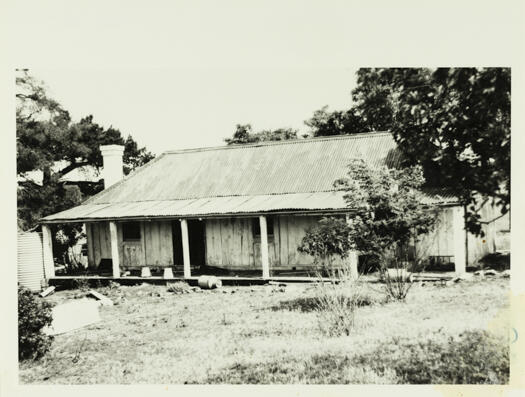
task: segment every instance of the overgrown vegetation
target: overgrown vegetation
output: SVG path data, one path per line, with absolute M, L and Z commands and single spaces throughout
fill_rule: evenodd
M 492 335 L 485 331 L 466 331 L 457 337 L 450 336 L 446 342 L 439 342 L 439 335 L 429 338 L 425 341 L 416 342 L 406 339 L 395 339 L 384 343 L 370 354 L 359 356 L 354 359 L 355 364 L 369 366 L 380 374 L 393 370 L 398 378 L 398 383 L 423 384 L 507 384 L 509 379 L 509 349 L 505 341 Z
M 216 374 L 212 375 L 207 379 L 207 383 L 248 384 L 296 384 L 300 383 L 313 384 L 394 384 L 398 382 L 394 373 L 380 375 L 370 368 L 366 367 L 352 367 L 345 356 L 325 355 L 317 354 L 303 360 L 290 358 L 282 360 L 258 364 L 244 363 L 237 363 Z
M 366 300 L 363 294 L 363 284 L 356 282 L 358 275 L 347 261 L 352 245 L 349 235 L 349 228 L 345 218 L 329 217 L 320 219 L 317 225 L 307 230 L 297 251 L 311 255 L 314 259 L 314 263 L 317 267 L 319 282 L 315 285 L 316 297 L 314 303 L 319 322 L 320 330 L 329 336 L 350 335 L 354 322 L 356 308 Z M 328 276 L 331 282 L 325 282 L 323 276 Z
M 505 382 L 505 359 L 509 322 L 508 279 L 494 278 L 443 286 L 439 283 L 414 286 L 404 303 L 360 304 L 350 336 L 329 336 L 320 329 L 316 311 L 311 311 L 309 306 L 317 297 L 315 285 L 293 284 L 277 289 L 272 286 L 231 287 L 186 294 L 167 293 L 165 286 L 147 285 L 119 286 L 119 305 L 99 307 L 102 321 L 78 331 L 56 336 L 49 353 L 38 361 L 24 360 L 20 365 L 20 382 L 27 384 L 119 384 L 154 383 L 171 384 L 196 383 L 392 383 L 405 382 L 400 368 L 399 376 L 394 367 L 396 357 L 411 357 L 407 349 L 421 350 L 428 340 L 448 355 L 448 366 L 483 361 L 490 364 L 479 368 L 479 377 L 470 377 L 470 382 L 497 382 L 490 372 L 499 373 L 492 368 L 502 368 L 500 382 Z M 45 300 L 58 304 L 74 298 L 78 291 L 64 289 L 49 296 Z M 430 381 L 435 382 L 446 379 L 435 371 L 444 371 L 439 362 L 418 363 L 423 369 L 429 366 L 436 376 Z M 469 330 L 483 333 L 489 323 L 491 348 L 485 346 L 486 341 L 464 333 Z M 381 302 L 383 295 L 374 289 L 364 291 L 371 302 Z M 424 354 L 418 360 L 404 358 L 409 369 L 412 362 L 424 361 Z M 447 344 L 450 337 L 459 343 Z M 440 356 L 432 352 L 433 361 Z M 78 358 L 73 366 L 72 358 Z
M 355 355 L 333 354 L 316 354 L 304 359 L 289 358 L 285 360 L 254 364 L 245 364 L 237 363 L 208 378 L 209 383 L 262 384 L 290 383 L 337 384 L 507 384 L 509 380 L 509 354 L 505 342 L 484 331 L 467 331 L 457 338 L 450 337 L 445 343 L 431 339 L 424 342 L 417 342 L 398 338 L 382 342 L 377 348 L 367 354 Z
M 374 168 L 368 165 L 362 160 L 352 160 L 349 164 L 348 176 L 335 182 L 335 186 L 343 192 L 347 207 L 350 211 L 348 220 L 342 217 L 326 217 L 321 219 L 316 226 L 307 231 L 297 250 L 313 256 L 315 263 L 322 269 L 323 274 L 338 279 L 345 278 L 337 274 L 338 269 L 351 273 L 347 260 L 352 250 L 360 253 L 361 269 L 378 268 L 386 285 L 385 290 L 389 297 L 396 300 L 404 300 L 412 286 L 409 273 L 420 271 L 424 268 L 429 241 L 423 242 L 423 235 L 428 240 L 429 233 L 433 231 L 438 221 L 438 207 L 425 198 L 420 189 L 425 181 L 420 167 L 397 169 L 390 169 L 385 166 Z M 339 258 L 338 266 L 334 265 Z
M 350 335 L 354 327 L 356 312 L 359 307 L 371 304 L 373 300 L 366 292 L 366 285 L 355 280 L 347 275 L 342 282 L 337 283 L 333 280 L 327 283 L 323 282 L 316 283 L 315 294 L 315 311 L 317 315 L 320 329 L 323 333 L 329 336 L 335 336 Z
M 42 332 L 43 328 L 50 325 L 52 321 L 51 310 L 51 305 L 27 289 L 19 286 L 18 291 L 18 327 L 19 349 L 19 360 L 34 359 L 38 359 L 45 355 L 50 349 L 53 337 L 46 335 Z

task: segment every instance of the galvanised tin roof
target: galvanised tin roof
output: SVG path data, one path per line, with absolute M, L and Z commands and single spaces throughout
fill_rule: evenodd
M 318 138 L 173 151 L 166 152 L 117 183 L 89 199 L 80 206 L 43 218 L 43 222 L 126 218 L 228 215 L 283 211 L 314 211 L 346 209 L 341 192 L 334 192 L 333 184 L 335 180 L 346 176 L 349 159 L 362 159 L 370 165 L 396 167 L 400 165 L 401 157 L 391 133 L 377 132 L 324 138 Z M 438 197 L 437 201 L 448 202 L 451 198 Z

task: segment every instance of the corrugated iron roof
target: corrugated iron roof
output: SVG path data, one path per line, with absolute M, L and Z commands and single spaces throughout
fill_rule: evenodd
M 316 192 L 312 193 L 300 193 L 277 195 L 237 196 L 157 201 L 140 201 L 127 203 L 85 204 L 70 209 L 44 218 L 45 222 L 50 222 L 117 219 L 132 218 L 192 217 L 209 216 L 231 216 L 243 214 L 302 211 L 307 212 L 326 212 L 346 209 L 344 198 L 344 192 Z M 449 195 L 444 196 L 434 195 L 426 195 L 423 202 L 430 203 L 450 204 L 455 202 L 455 198 Z
M 374 166 L 386 165 L 393 168 L 400 164 L 400 156 L 391 133 L 367 133 L 333 137 L 239 145 L 165 152 L 157 158 L 129 175 L 121 181 L 88 200 L 82 205 L 44 218 L 43 221 L 103 219 L 134 217 L 199 216 L 297 210 L 308 211 L 346 209 L 341 192 L 333 192 L 333 181 L 346 175 L 349 160 L 359 158 Z
M 297 193 L 331 191 L 335 180 L 346 175 L 348 161 L 353 158 L 361 158 L 374 165 L 383 165 L 396 166 L 399 162 L 399 156 L 392 135 L 388 133 L 372 133 L 325 138 L 321 138 L 208 148 L 166 152 L 122 181 L 90 199 L 89 203 L 123 203 L 138 200 L 168 200 L 213 197 Z
M 301 193 L 278 195 L 237 196 L 157 201 L 144 201 L 125 203 L 101 204 L 86 204 L 46 217 L 45 221 L 58 221 L 75 219 L 84 220 L 89 219 L 93 220 L 150 217 L 189 217 L 244 214 L 298 210 L 309 211 L 324 211 L 341 209 L 345 207 L 342 192 L 319 192 L 317 193 Z

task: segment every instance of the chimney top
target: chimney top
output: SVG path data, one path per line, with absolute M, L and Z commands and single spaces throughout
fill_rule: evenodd
M 100 146 L 100 150 L 103 156 L 110 155 L 122 155 L 125 147 L 123 145 L 111 144 L 109 145 L 102 145 Z
M 123 177 L 123 158 L 124 146 L 112 144 L 113 145 L 101 145 L 100 150 L 103 157 L 103 167 L 102 174 L 104 181 L 104 187 L 105 189 L 121 180 Z

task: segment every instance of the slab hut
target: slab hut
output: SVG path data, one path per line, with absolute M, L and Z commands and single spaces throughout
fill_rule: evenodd
M 49 223 L 83 222 L 86 226 L 89 268 L 95 269 L 103 262 L 111 261 L 114 278 L 124 270 L 138 269 L 144 266 L 170 267 L 187 277 L 192 276 L 192 270 L 203 266 L 230 271 L 251 271 L 263 277 L 268 277 L 278 271 L 307 269 L 313 265 L 313 258 L 298 252 L 297 248 L 307 229 L 325 215 L 344 215 L 348 213 L 342 192 L 334 191 L 333 184 L 336 179 L 346 176 L 348 160 L 359 158 L 373 166 L 397 167 L 400 162 L 400 155 L 391 133 L 368 133 L 353 135 L 172 151 L 166 152 L 122 179 L 122 147 L 112 145 L 101 147 L 104 160 L 104 177 L 106 188 L 77 207 L 43 218 L 45 259 L 47 269 L 53 268 L 49 228 Z M 467 265 L 493 249 L 492 234 L 488 225 L 484 242 L 466 234 L 464 227 L 464 210 L 452 196 L 433 194 L 427 197 L 441 206 L 442 221 L 434 236 L 429 255 L 451 258 L 460 274 Z

